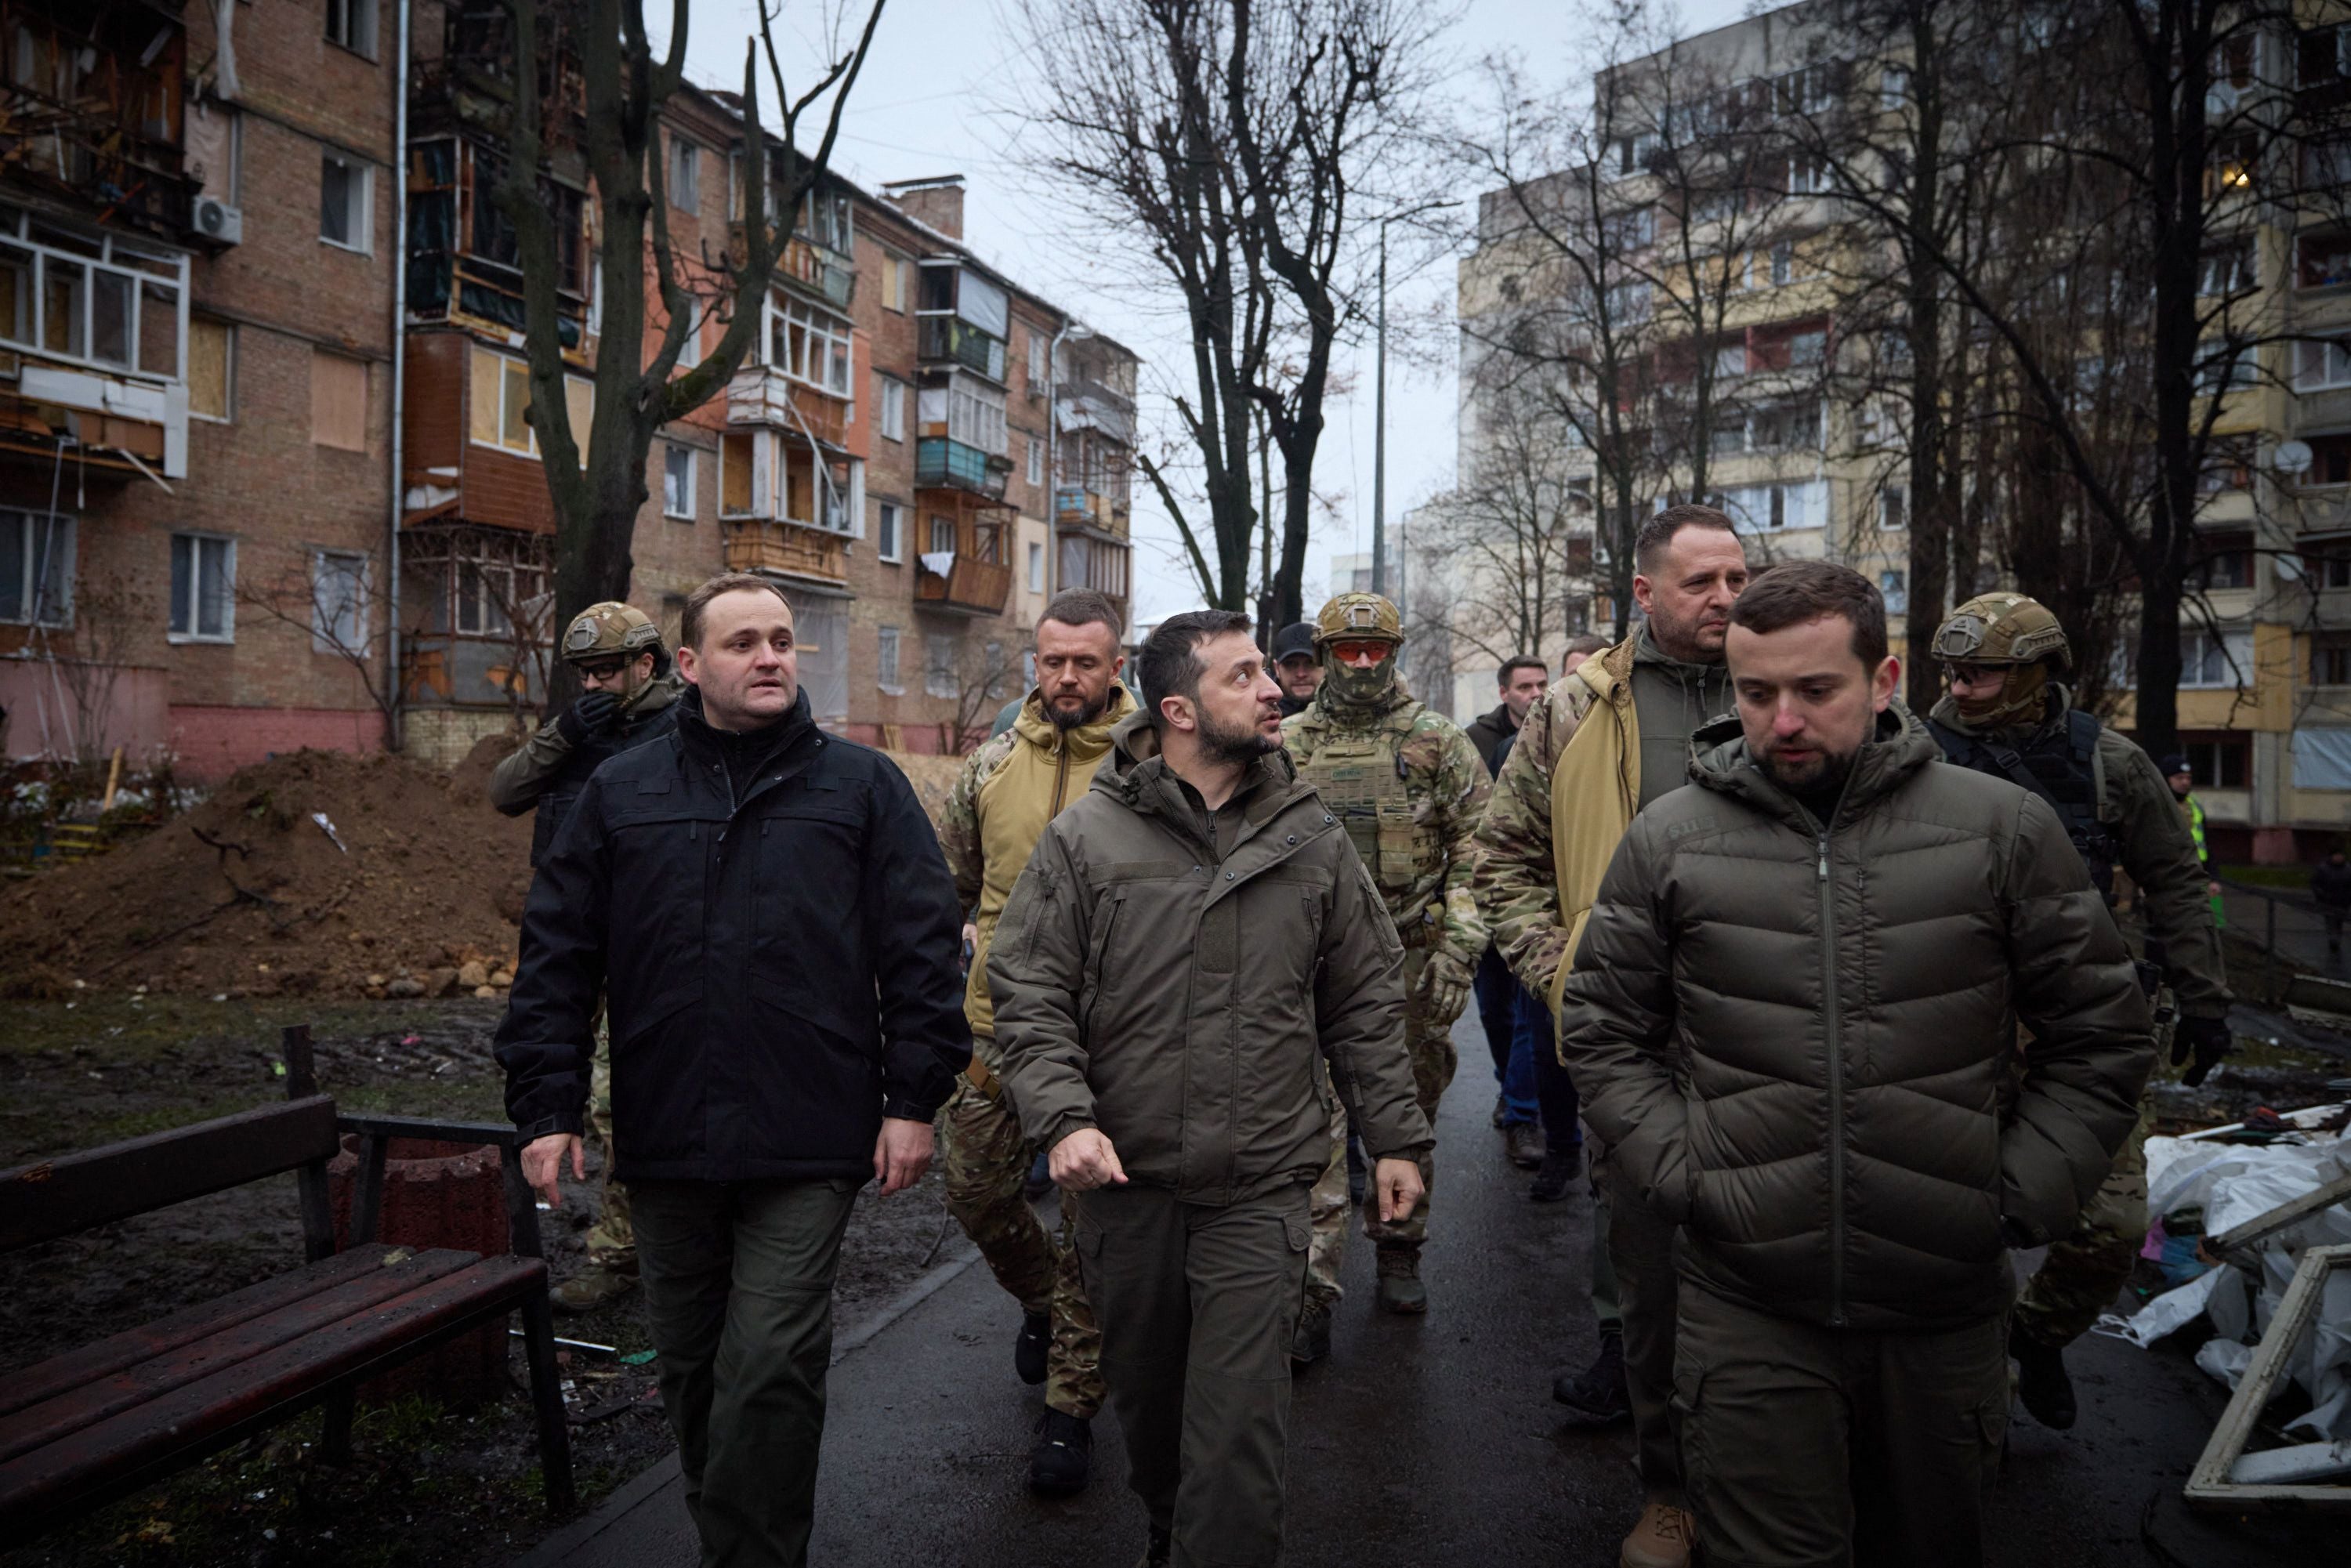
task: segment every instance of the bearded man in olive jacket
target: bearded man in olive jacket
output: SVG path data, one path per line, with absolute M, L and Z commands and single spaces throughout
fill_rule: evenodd
M 1151 1529 L 1145 1563 L 1271 1567 L 1280 1554 L 1290 1347 L 1304 1290 L 1311 1230 L 1308 1192 L 1325 1165 L 1331 1113 L 1316 1062 L 1322 1056 L 1371 1154 L 1382 1219 L 1403 1221 L 1422 1197 L 1417 1158 L 1432 1145 L 1405 1044 L 1404 950 L 1377 891 L 1338 821 L 1281 750 L 1280 695 L 1244 613 L 1199 612 L 1172 617 L 1155 632 L 1139 660 L 1144 711 L 1120 724 L 1089 791 L 1048 824 L 998 924 L 987 964 L 1004 1082 L 1029 1138 L 1048 1148 L 1052 1177 L 1076 1203 L 1079 1267 L 1102 1329 L 1101 1365 Z
M 1703 729 L 1692 782 L 1641 811 L 1612 860 L 1562 996 L 1562 1051 L 1623 1179 L 1682 1231 L 1674 1409 L 1698 1540 L 1709 1564 L 1980 1563 L 1983 1501 L 2001 1449 L 2008 1404 L 2004 1322 L 2015 1288 L 2005 1248 L 2043 1245 L 2069 1230 L 2129 1130 L 2152 1059 L 2151 1021 L 2126 949 L 2053 809 L 2010 781 L 1945 765 L 1925 727 L 1892 702 L 1898 676 L 1877 590 L 1848 567 L 1802 560 L 1762 572 L 1732 608 L 1726 648 L 1738 719 Z M 2030 1030 L 2022 1080 L 2011 1084 L 2019 1021 Z

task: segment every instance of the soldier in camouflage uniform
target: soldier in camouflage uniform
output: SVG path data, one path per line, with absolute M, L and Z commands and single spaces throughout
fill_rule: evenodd
M 2041 795 L 2055 808 L 2101 891 L 2110 891 L 2114 865 L 2120 864 L 2138 891 L 2134 902 L 2147 929 L 2147 978 L 2169 988 L 2180 1015 L 2174 1041 L 2174 1063 L 2193 1051 L 2189 1082 L 2199 1082 L 2231 1046 L 2222 951 L 2207 897 L 2207 873 L 2162 773 L 2139 747 L 2070 705 L 2070 645 L 2054 614 L 2027 596 L 2003 591 L 1962 603 L 1938 631 L 1933 646 L 1950 686 L 1928 720 L 1949 761 L 2007 779 Z M 2020 1364 L 2019 1393 L 2027 1410 L 2045 1427 L 2071 1427 L 2077 1407 L 2061 1353 L 2112 1306 L 2144 1241 L 2147 1223 L 2144 1144 L 2153 1122 L 2152 1100 L 2142 1097 L 2139 1121 L 2074 1230 L 2053 1248 L 2014 1308 L 2010 1350 Z
M 1343 821 L 1406 947 L 1407 1036 L 1419 1105 L 1433 1126 L 1437 1103 L 1458 1066 L 1449 1030 L 1465 1005 L 1488 935 L 1469 894 L 1469 848 L 1491 784 L 1486 768 L 1465 733 L 1411 696 L 1401 683 L 1395 656 L 1404 641 L 1396 607 L 1377 594 L 1346 593 L 1322 607 L 1313 638 L 1326 674 L 1311 704 L 1282 723 L 1284 743 L 1302 781 L 1311 782 Z M 1310 1197 L 1313 1228 L 1306 1304 L 1292 1357 L 1308 1363 L 1326 1353 L 1346 1228 L 1347 1180 L 1344 1113 L 1334 1113 L 1330 1162 Z M 1367 1208 L 1364 1229 L 1377 1249 L 1380 1304 L 1395 1312 L 1421 1313 L 1427 1299 L 1416 1270 L 1429 1208 L 1426 1202 L 1404 1221 L 1386 1225 Z M 1421 1155 L 1422 1185 L 1433 1193 L 1433 1156 Z
M 1112 727 L 1135 711 L 1134 700 L 1118 681 L 1120 619 L 1110 601 L 1089 591 L 1072 590 L 1050 601 L 1037 629 L 1038 683 L 1009 727 L 983 744 L 956 776 L 940 826 L 941 846 L 977 933 L 965 1006 L 974 1037 L 972 1064 L 943 1113 L 941 1161 L 947 1207 L 1025 1314 L 1014 1361 L 1023 1382 L 1046 1384 L 1046 1406 L 1031 1456 L 1030 1486 L 1046 1496 L 1081 1490 L 1090 1479 L 1091 1422 L 1103 1401 L 1099 1334 L 1071 1241 L 1077 1198 L 1064 1193 L 1061 1236 L 1050 1237 L 1023 1194 L 1024 1180 L 1036 1153 L 1002 1087 L 987 965 L 998 919 L 1048 822 L 1086 792 L 1099 762 L 1110 752 Z

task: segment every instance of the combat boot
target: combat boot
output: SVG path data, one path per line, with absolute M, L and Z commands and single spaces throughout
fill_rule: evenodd
M 1545 1157 L 1545 1145 L 1543 1136 L 1538 1125 L 1531 1122 L 1512 1123 L 1505 1130 L 1507 1157 L 1513 1166 L 1525 1170 L 1535 1170 L 1541 1168 Z
M 1032 1448 L 1029 1486 L 1032 1491 L 1046 1497 L 1065 1497 L 1083 1490 L 1089 1483 L 1092 1443 L 1091 1420 L 1048 1407 L 1037 1424 L 1037 1439 Z
M 2017 1392 L 2027 1412 L 2043 1427 L 2057 1430 L 2070 1429 L 2076 1422 L 2077 1409 L 2074 1392 L 2064 1363 L 2062 1349 L 2041 1345 L 2025 1333 L 2021 1323 L 2012 1324 L 2007 1353 L 2018 1363 Z
M 1625 1370 L 1622 1336 L 1618 1333 L 1603 1333 L 1596 1360 L 1582 1373 L 1572 1378 L 1563 1375 L 1553 1381 L 1553 1399 L 1566 1406 L 1580 1424 L 1605 1427 L 1629 1418 L 1632 1412 Z
M 1417 1251 L 1383 1247 L 1376 1255 L 1378 1304 L 1390 1312 L 1405 1315 L 1424 1314 L 1427 1308 L 1427 1294 L 1417 1276 Z
M 1293 1338 L 1290 1357 L 1293 1371 L 1301 1370 L 1328 1356 L 1331 1347 L 1332 1312 L 1328 1303 L 1309 1302 L 1302 1311 Z
M 632 1290 L 637 1282 L 634 1272 L 591 1261 L 549 1292 L 550 1306 L 558 1312 L 574 1315 L 593 1312 L 616 1301 Z
M 1619 1568 L 1689 1568 L 1695 1534 L 1695 1521 L 1689 1512 L 1662 1501 L 1651 1500 L 1620 1548 Z
M 1033 1385 L 1043 1383 L 1047 1377 L 1050 1340 L 1050 1318 L 1048 1312 L 1032 1312 L 1025 1314 L 1022 1327 L 1016 1341 L 1015 1354 L 1016 1372 L 1023 1384 Z
M 1580 1143 L 1547 1147 L 1541 1166 L 1529 1192 L 1530 1200 L 1540 1203 L 1556 1202 L 1564 1197 L 1570 1186 L 1581 1169 L 1583 1148 Z

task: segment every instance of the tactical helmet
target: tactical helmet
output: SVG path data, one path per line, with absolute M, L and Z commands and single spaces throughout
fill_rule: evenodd
M 2061 674 L 2071 670 L 2070 645 L 2062 626 L 2049 609 L 2029 597 L 2008 591 L 1980 595 L 1960 605 L 1938 631 L 1931 645 L 1934 655 L 1942 662 L 1998 665 L 2029 665 L 2053 657 Z
M 573 663 L 616 655 L 632 659 L 639 653 L 653 652 L 660 664 L 661 634 L 655 623 L 641 611 L 620 601 L 604 601 L 591 605 L 572 621 L 564 636 L 560 656 Z
M 1399 612 L 1395 604 L 1378 593 L 1352 591 L 1336 595 L 1324 605 L 1316 620 L 1313 640 L 1318 649 L 1338 640 L 1380 640 L 1400 644 L 1404 640 Z

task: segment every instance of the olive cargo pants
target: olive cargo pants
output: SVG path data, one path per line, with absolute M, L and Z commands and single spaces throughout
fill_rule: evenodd
M 1127 1185 L 1083 1193 L 1076 1224 L 1081 1267 L 1103 1336 L 1101 1364 L 1129 1455 L 1130 1486 L 1145 1504 L 1152 1526 L 1173 1531 L 1173 1568 L 1270 1568 L 1280 1559 L 1291 1373 L 1288 1358 L 1304 1288 L 1310 1232 L 1306 1186 L 1294 1185 L 1229 1207 L 1184 1203 L 1167 1189 Z
M 841 1177 L 801 1181 L 641 1181 L 633 1190 L 638 1259 L 664 1408 L 679 1444 L 686 1502 L 699 1533 L 704 1568 L 796 1568 L 807 1563 L 831 1343 L 831 1293 L 839 1250 L 861 1180 Z
M 1836 1330 L 1754 1311 L 1685 1280 L 1680 1291 L 1673 1407 L 1698 1542 L 1708 1568 L 1975 1568 L 1983 1562 L 1985 1497 L 1996 1474 L 2009 1412 L 2004 1313 L 1954 1330 L 1907 1333 Z
M 1594 1203 L 1591 1251 L 1592 1302 L 1601 1333 L 1621 1335 L 1626 1386 L 1635 1430 L 1637 1463 L 1646 1500 L 1684 1506 L 1682 1464 L 1670 1417 L 1680 1285 L 1673 1254 L 1676 1228 L 1660 1218 L 1636 1194 L 1625 1192 L 1609 1180 L 1604 1148 L 1593 1141 L 1592 1188 Z

